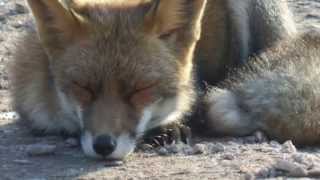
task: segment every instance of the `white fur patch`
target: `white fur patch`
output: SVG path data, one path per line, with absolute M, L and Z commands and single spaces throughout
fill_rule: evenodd
M 79 123 L 82 130 L 84 128 L 83 117 L 83 111 L 81 107 L 79 106 L 76 107 L 76 112 L 79 119 Z
M 71 113 L 73 110 L 71 104 L 72 103 L 69 103 L 64 93 L 57 89 L 57 94 L 59 98 L 59 100 L 60 106 L 63 111 L 67 113 Z
M 101 156 L 97 154 L 93 148 L 93 137 L 91 133 L 87 131 L 86 132 L 85 131 L 83 135 L 82 133 L 81 139 L 81 143 L 82 149 L 87 156 L 95 158 L 101 157 Z
M 60 106 L 63 112 L 64 113 L 71 117 L 70 120 L 73 120 L 79 127 L 83 128 L 82 110 L 78 104 L 70 102 L 69 101 L 64 93 L 57 89 L 57 92 L 59 99 Z M 65 122 L 67 120 L 63 119 L 61 123 Z M 71 127 L 69 128 L 66 126 L 64 126 L 66 129 L 71 129 Z M 74 113 L 76 113 L 77 117 L 75 117 Z M 69 122 L 68 124 L 73 124 Z M 74 127 L 73 128 L 74 130 Z
M 282 24 L 285 28 L 289 36 L 294 37 L 297 33 L 297 29 L 296 25 L 294 21 L 293 15 L 292 13 L 287 6 L 287 1 L 284 1 L 282 5 L 282 11 L 281 9 L 282 14 L 281 19 Z
M 147 129 L 151 129 L 161 125 L 164 125 L 172 122 L 176 120 L 177 120 L 178 117 L 181 116 L 181 112 L 178 110 L 177 99 L 175 98 L 171 99 L 169 99 L 165 101 L 164 102 L 160 101 L 152 106 L 153 113 L 153 117 L 156 117 L 156 120 L 154 120 L 150 123 L 148 125 Z
M 145 132 L 146 128 L 152 117 L 152 108 L 146 108 L 143 113 L 142 117 L 139 121 L 139 123 L 136 129 L 136 133 L 138 136 L 138 137 L 140 136 Z
M 167 118 L 164 119 L 161 123 L 161 125 L 169 124 L 175 121 L 179 120 L 179 117 L 180 119 L 183 113 L 181 111 L 177 110 L 173 112 L 168 115 Z
M 124 158 L 131 153 L 132 153 L 135 147 L 135 139 L 131 138 L 129 135 L 123 134 L 124 135 L 120 135 L 117 139 L 117 146 L 115 150 L 110 156 L 109 156 L 105 158 L 112 159 L 122 159 Z

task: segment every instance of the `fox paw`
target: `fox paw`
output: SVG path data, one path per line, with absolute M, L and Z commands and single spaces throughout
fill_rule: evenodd
M 141 144 L 146 144 L 150 145 L 155 148 L 168 145 L 173 144 L 180 142 L 187 144 L 189 144 L 189 142 L 191 138 L 191 131 L 189 127 L 182 124 L 175 123 L 169 125 L 156 128 L 151 130 L 145 134 L 142 140 Z

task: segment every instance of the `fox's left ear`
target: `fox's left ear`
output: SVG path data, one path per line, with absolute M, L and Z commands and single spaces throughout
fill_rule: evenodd
M 66 0 L 27 0 L 30 7 L 35 18 L 38 30 L 39 36 L 49 56 L 53 56 L 58 55 L 72 43 L 81 39 L 85 36 L 86 30 L 84 24 L 80 20 L 66 5 Z
M 145 17 L 145 21 L 144 26 L 146 32 L 159 37 L 166 37 L 172 35 L 176 35 L 177 40 L 186 45 L 190 42 L 187 40 L 192 41 L 200 39 L 201 27 L 201 22 L 202 18 L 205 8 L 206 4 L 206 0 L 153 0 L 149 10 Z

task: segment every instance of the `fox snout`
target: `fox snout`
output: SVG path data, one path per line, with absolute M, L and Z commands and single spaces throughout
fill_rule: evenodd
M 177 117 L 181 115 L 181 109 L 176 109 L 177 105 L 177 98 L 169 98 L 169 99 L 158 101 L 144 108 L 137 119 L 131 118 L 126 120 L 123 115 L 124 113 L 119 112 L 115 114 L 115 110 L 109 111 L 112 107 L 100 109 L 102 111 L 97 111 L 91 115 L 91 118 L 83 119 L 84 123 L 84 126 L 82 131 L 81 140 L 82 149 L 87 156 L 95 158 L 112 159 L 123 159 L 135 150 L 137 140 L 141 138 L 145 133 L 145 132 L 162 124 L 166 124 L 172 122 Z M 101 108 L 94 108 L 97 110 Z M 107 118 L 101 118 L 103 117 L 109 117 Z
M 109 135 L 107 134 L 103 135 L 101 135 L 96 138 L 95 139 L 93 143 L 93 149 L 100 155 L 104 156 L 108 156 L 116 149 L 117 143 L 115 139 Z
M 128 135 L 122 135 L 118 137 L 117 138 L 109 134 L 105 134 L 96 136 L 94 136 L 88 131 L 87 131 L 82 134 L 81 138 L 81 142 L 82 148 L 85 154 L 90 157 L 96 158 L 113 159 L 111 160 L 123 159 L 133 151 L 135 147 L 135 138 Z
M 156 103 L 144 108 L 141 113 L 136 112 L 131 108 L 127 109 L 127 107 L 121 105 L 114 100 L 111 106 L 104 103 L 96 103 L 96 105 L 90 108 L 90 112 L 84 112 L 81 121 L 83 121 L 81 140 L 82 149 L 87 156 L 95 158 L 112 159 L 123 159 L 130 154 L 134 150 L 137 139 L 141 138 L 145 131 L 149 130 L 149 123 L 156 114 L 153 112 L 154 106 L 160 106 Z
M 96 158 L 113 159 L 123 159 L 134 150 L 135 146 L 136 139 L 140 137 L 137 135 L 142 133 L 137 132 L 137 126 L 139 125 L 140 119 L 139 120 L 140 115 L 133 116 L 129 116 L 127 112 L 130 111 L 129 110 L 124 107 L 114 102 L 113 106 L 104 104 L 103 105 L 98 103 L 96 106 L 90 107 L 92 108 L 91 112 L 87 115 L 83 112 L 83 119 L 82 120 L 84 125 L 82 130 L 81 141 L 82 148 L 84 152 L 87 156 Z M 145 132 L 145 126 L 141 129 Z M 131 111 L 130 112 L 135 113 Z

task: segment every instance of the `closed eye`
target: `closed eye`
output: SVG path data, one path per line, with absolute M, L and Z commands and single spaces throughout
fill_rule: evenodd
M 94 91 L 88 86 L 80 84 L 76 82 L 72 82 L 71 87 L 72 94 L 73 94 L 83 107 L 84 106 L 85 106 L 92 102 L 94 99 Z
M 143 91 L 153 88 L 159 83 L 155 82 L 149 83 L 144 83 L 143 82 L 139 83 L 135 85 L 135 89 L 133 93 L 133 94 Z
M 140 83 L 136 84 L 136 85 L 133 92 L 130 95 L 129 100 L 130 98 L 130 103 L 134 105 L 136 107 L 143 107 L 146 105 L 151 103 L 156 100 L 156 96 L 155 91 L 156 93 L 156 88 L 158 84 L 159 83 L 155 82 L 153 83 Z

